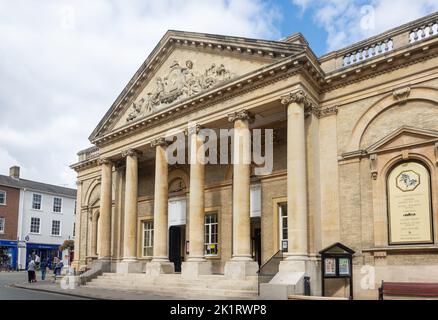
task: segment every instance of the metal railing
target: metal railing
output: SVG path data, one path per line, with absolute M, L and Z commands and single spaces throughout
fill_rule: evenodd
M 283 251 L 281 250 L 275 254 L 265 263 L 261 266 L 257 273 L 258 275 L 258 294 L 260 294 L 260 284 L 265 283 L 269 283 L 279 271 L 279 267 L 280 263 L 283 259 Z

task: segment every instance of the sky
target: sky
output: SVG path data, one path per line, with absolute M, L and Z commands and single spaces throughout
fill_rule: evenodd
M 22 178 L 75 188 L 76 174 L 69 166 L 77 161 L 76 152 L 90 146 L 88 137 L 132 76 L 167 30 L 172 29 L 277 40 L 281 39 L 295 32 L 303 33 L 315 53 L 319 56 L 438 10 L 438 0 L 324 0 L 142 0 L 39 0 L 0 0 L 0 174 L 8 174 L 11 166 L 20 165 Z

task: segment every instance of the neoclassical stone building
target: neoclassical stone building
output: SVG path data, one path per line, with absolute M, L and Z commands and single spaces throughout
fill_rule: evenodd
M 79 162 L 71 166 L 78 174 L 78 195 L 75 263 L 77 267 L 90 266 L 96 259 L 108 271 L 125 274 L 144 273 L 144 277 L 158 277 L 162 274 L 180 273 L 183 279 L 202 279 L 203 275 L 222 274 L 221 278 L 248 279 L 278 252 L 283 251 L 278 273 L 271 282 L 289 284 L 292 292 L 301 293 L 303 276 L 310 276 L 312 294 L 321 295 L 321 250 L 338 242 L 354 250 L 353 266 L 340 265 L 331 271 L 353 272 L 355 298 L 377 298 L 376 289 L 381 281 L 438 281 L 438 14 L 434 14 L 318 58 L 300 33 L 278 41 L 271 41 L 176 31 L 167 32 L 127 85 L 90 136 L 93 147 L 79 152 Z M 273 171 L 258 176 L 255 163 L 204 164 L 168 164 L 166 160 L 167 138 L 171 130 L 180 129 L 191 150 L 202 150 L 203 141 L 197 130 L 186 130 L 189 122 L 202 128 L 233 129 L 236 136 L 245 129 L 273 129 Z M 325 295 L 345 295 L 347 284 L 343 279 L 326 280 Z M 237 149 L 251 150 L 251 139 L 238 139 Z

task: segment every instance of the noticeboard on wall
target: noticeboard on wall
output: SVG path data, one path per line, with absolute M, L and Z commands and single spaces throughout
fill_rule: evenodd
M 428 169 L 421 163 L 414 161 L 408 161 L 400 164 L 393 168 L 388 177 L 387 183 L 388 197 L 388 204 L 389 244 L 393 245 L 402 244 L 418 244 L 433 243 L 431 197 L 431 190 L 430 175 Z

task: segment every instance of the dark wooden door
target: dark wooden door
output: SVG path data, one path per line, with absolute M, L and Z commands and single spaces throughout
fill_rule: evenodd
M 175 267 L 175 272 L 181 272 L 181 266 L 182 262 L 181 249 L 182 251 L 181 244 L 181 239 L 182 235 L 181 233 L 182 229 L 181 226 L 172 226 L 169 230 L 169 260 L 174 263 Z

